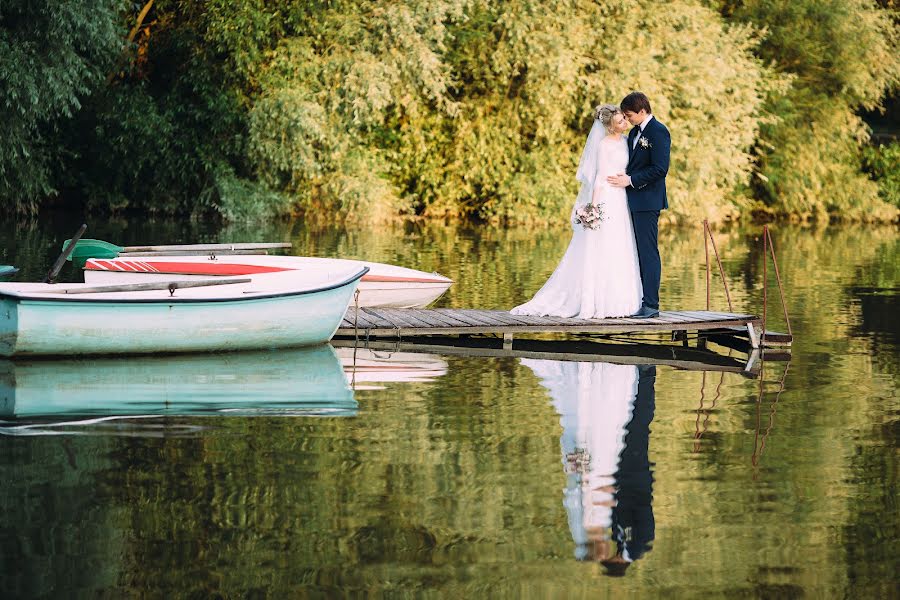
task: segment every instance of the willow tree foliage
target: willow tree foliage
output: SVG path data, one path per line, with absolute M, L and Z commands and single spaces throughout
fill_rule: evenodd
M 591 107 L 602 102 L 616 102 L 631 89 L 641 88 L 653 98 L 656 113 L 676 132 L 672 214 L 683 219 L 736 216 L 741 204 L 731 190 L 747 183 L 763 100 L 777 82 L 750 53 L 757 41 L 749 26 L 727 27 L 717 13 L 691 2 L 675 1 L 663 12 L 647 1 L 624 7 L 586 2 L 517 0 L 503 3 L 470 0 L 439 3 L 410 1 L 381 6 L 363 2 L 338 3 L 316 13 L 316 19 L 279 19 L 278 38 L 267 53 L 235 44 L 241 57 L 266 56 L 264 67 L 245 70 L 259 87 L 250 112 L 249 154 L 260 177 L 269 186 L 289 192 L 308 211 L 318 215 L 346 215 L 356 219 L 410 213 L 434 217 L 472 217 L 493 221 L 555 221 L 567 213 L 575 192 L 575 165 L 590 124 Z
M 584 0 L 423 0 L 296 2 L 285 0 L 163 0 L 92 5 L 89 11 L 73 0 L 50 0 L 37 9 L 23 1 L 0 4 L 0 93 L 6 113 L 0 155 L 0 198 L 21 210 L 35 210 L 44 199 L 83 205 L 91 210 L 194 215 L 216 213 L 229 220 L 302 212 L 309 219 L 370 223 L 403 215 L 508 222 L 564 222 L 575 193 L 574 168 L 589 127 L 591 108 L 639 88 L 650 96 L 656 114 L 673 131 L 670 220 L 733 219 L 752 210 L 751 193 L 777 212 L 891 218 L 893 213 L 875 198 L 875 184 L 860 174 L 860 143 L 866 132 L 855 110 L 875 107 L 897 80 L 896 42 L 883 10 L 863 0 L 777 0 L 711 3 L 698 0 L 591 2 Z M 796 16 L 804 26 L 785 25 Z
M 117 25 L 119 18 L 114 0 L 104 0 L 88 3 L 77 0 L 13 1 L 0 3 L 0 165 L 0 198 L 4 205 L 4 212 L 35 212 L 40 201 L 57 190 L 56 170 L 67 150 L 59 141 L 59 122 L 70 117 L 81 109 L 83 100 L 101 85 L 123 44 Z
M 790 87 L 782 93 L 770 95 L 766 107 L 779 118 L 762 126 L 758 142 L 759 176 L 755 182 L 757 196 L 777 213 L 862 219 L 896 217 L 896 209 L 879 200 L 877 186 L 861 172 L 861 154 L 868 137 L 868 128 L 857 113 L 862 109 L 871 110 L 879 107 L 886 93 L 900 88 L 900 47 L 895 17 L 869 0 L 743 0 L 724 3 L 723 12 L 730 20 L 747 22 L 768 32 L 757 49 L 758 55 L 792 77 Z

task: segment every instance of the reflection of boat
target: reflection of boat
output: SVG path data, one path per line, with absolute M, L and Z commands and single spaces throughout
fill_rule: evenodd
M 328 269 L 312 272 L 291 271 L 262 275 L 252 278 L 198 282 L 147 283 L 139 285 L 95 286 L 85 284 L 0 283 L 0 312 L 7 317 L 0 320 L 0 356 L 34 355 L 106 354 L 209 351 L 259 349 L 326 343 L 334 334 L 366 269 L 335 271 Z
M 133 256 L 123 255 L 117 258 L 95 258 L 87 261 L 84 268 L 84 281 L 95 284 L 169 280 L 174 276 L 181 279 L 204 278 L 220 276 L 250 276 L 262 273 L 281 272 L 288 270 L 307 270 L 312 268 L 355 269 L 368 268 L 359 285 L 359 307 L 424 308 L 436 300 L 452 285 L 453 281 L 441 275 L 388 264 L 354 260 L 311 257 L 254 255 L 194 256 L 181 255 L 165 256 Z
M 366 384 L 386 382 L 395 382 L 414 383 L 429 382 L 446 375 L 448 363 L 438 356 L 423 353 L 379 351 L 360 348 L 342 347 L 337 349 L 337 353 L 348 377 L 352 379 L 355 389 L 362 389 L 359 384 Z M 366 389 L 383 389 L 376 386 L 366 386 Z
M 331 346 L 264 352 L 109 358 L 86 360 L 0 361 L 0 417 L 123 415 L 177 415 L 201 413 L 284 414 L 343 416 L 356 414 L 357 405 L 340 364 Z

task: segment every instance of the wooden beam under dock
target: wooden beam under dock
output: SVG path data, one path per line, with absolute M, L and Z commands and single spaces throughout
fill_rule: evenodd
M 396 340 L 333 339 L 331 343 L 336 348 L 359 348 L 392 352 L 409 352 L 435 354 L 445 356 L 504 358 L 521 358 L 584 362 L 604 362 L 623 365 L 640 365 L 651 364 L 683 370 L 739 373 L 747 377 L 756 377 L 759 372 L 759 360 L 722 355 L 705 349 L 689 348 L 660 344 L 598 342 L 585 340 L 517 340 L 514 345 L 500 344 L 500 340 L 489 338 L 453 338 L 436 336 L 410 338 L 404 341 Z
M 761 320 L 756 315 L 707 311 L 661 311 L 660 317 L 648 319 L 617 318 L 591 319 L 521 316 L 498 310 L 436 308 L 432 309 L 363 308 L 357 310 L 350 307 L 335 335 L 339 337 L 359 336 L 382 339 L 399 339 L 423 336 L 441 336 L 491 334 L 503 336 L 506 345 L 511 346 L 513 336 L 556 333 L 569 334 L 624 335 L 673 332 L 685 333 L 742 331 L 749 338 L 753 347 L 758 347 L 761 330 Z

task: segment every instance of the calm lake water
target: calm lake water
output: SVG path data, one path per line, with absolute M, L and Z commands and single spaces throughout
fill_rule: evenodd
M 900 236 L 896 227 L 852 226 L 818 228 L 778 225 L 773 228 L 795 339 L 790 360 L 765 360 L 757 377 L 744 375 L 747 353 L 709 344 L 717 359 L 658 337 L 650 348 L 579 339 L 580 348 L 640 358 L 641 366 L 514 357 L 492 357 L 335 347 L 226 355 L 89 360 L 0 362 L 0 597 L 325 597 L 336 596 L 491 598 L 671 597 L 896 597 L 900 531 L 898 504 Z M 259 241 L 292 241 L 295 254 L 363 258 L 441 272 L 457 282 L 437 306 L 507 308 L 528 298 L 551 272 L 569 240 L 567 231 L 407 225 L 373 231 L 307 228 L 300 223 L 218 229 L 195 223 L 93 222 L 86 235 L 123 244 Z M 699 228 L 663 231 L 663 308 L 703 309 L 706 301 L 703 243 Z M 21 279 L 40 279 L 79 222 L 61 217 L 36 224 L 1 225 L 0 262 L 21 266 Z M 716 232 L 736 311 L 760 312 L 762 293 L 760 228 L 745 227 Z M 770 329 L 785 330 L 770 267 Z M 713 309 L 728 309 L 719 277 L 713 277 Z M 670 367 L 672 357 L 692 359 L 688 370 Z

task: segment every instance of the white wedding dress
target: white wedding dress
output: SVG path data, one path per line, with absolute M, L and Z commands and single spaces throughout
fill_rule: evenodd
M 577 177 L 582 183 L 570 218 L 574 231 L 571 241 L 561 261 L 548 280 L 529 302 L 511 309 L 510 314 L 517 315 L 550 316 L 588 318 L 623 317 L 636 313 L 640 309 L 642 301 L 642 285 L 630 211 L 628 207 L 625 189 L 611 186 L 606 182 L 606 176 L 624 172 L 628 161 L 627 141 L 623 138 L 604 137 L 596 121 L 584 150 Z M 604 218 L 597 230 L 589 230 L 574 222 L 575 209 L 590 202 L 596 185 L 599 190 L 599 198 L 603 208 Z
M 612 508 L 615 504 L 614 487 L 616 483 L 615 475 L 625 443 L 627 428 L 632 416 L 639 383 L 638 367 L 631 365 L 617 365 L 599 362 L 576 362 L 535 359 L 520 359 L 521 364 L 531 369 L 548 391 L 554 407 L 559 414 L 562 431 L 560 442 L 564 469 L 567 474 L 567 485 L 563 492 L 563 503 L 567 513 L 571 534 L 576 545 L 575 556 L 580 560 L 585 558 L 589 541 L 603 537 L 612 525 Z

